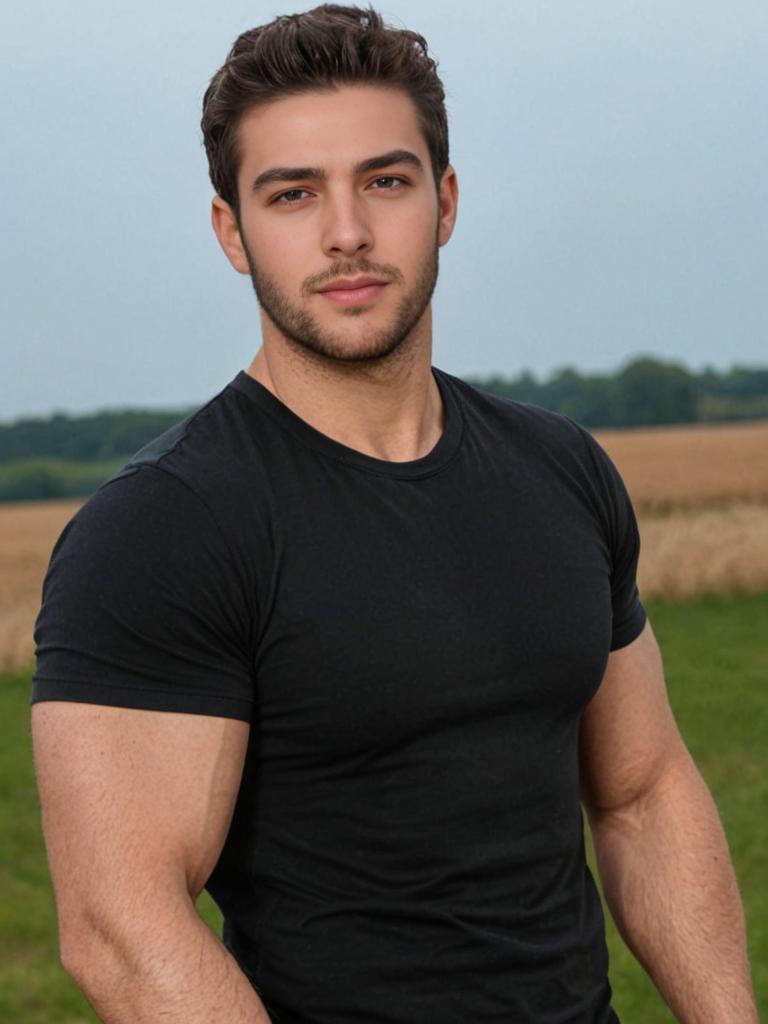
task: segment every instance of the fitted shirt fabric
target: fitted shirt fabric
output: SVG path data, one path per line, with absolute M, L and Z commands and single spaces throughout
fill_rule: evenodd
M 444 406 L 444 431 L 430 454 L 411 462 L 391 462 L 364 455 L 317 432 L 244 372 L 200 410 L 143 449 L 76 514 L 54 549 L 37 626 L 38 660 L 32 700 L 65 700 L 241 719 L 252 727 L 232 826 L 207 887 L 223 912 L 225 942 L 279 1024 L 614 1024 L 601 905 L 585 859 L 579 791 L 578 740 L 581 715 L 600 684 L 610 651 L 634 641 L 646 622 L 635 581 L 639 542 L 632 506 L 614 465 L 587 432 L 561 415 L 501 399 L 434 369 Z

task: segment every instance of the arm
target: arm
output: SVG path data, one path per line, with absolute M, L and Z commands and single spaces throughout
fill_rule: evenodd
M 57 904 L 62 962 L 106 1024 L 141 1024 L 160 1020 L 182 1024 L 270 1024 L 264 1005 L 232 957 L 197 914 L 194 903 L 216 862 L 228 830 L 241 775 L 249 728 L 245 722 L 199 715 L 145 711 L 77 703 L 49 701 L 33 705 L 32 731 L 45 837 Z
M 603 683 L 584 714 L 581 738 L 582 788 L 607 902 L 620 932 L 682 1024 L 758 1024 L 749 975 L 743 913 L 727 845 L 713 801 L 681 739 L 667 701 L 660 654 L 649 624 L 629 646 L 611 653 Z

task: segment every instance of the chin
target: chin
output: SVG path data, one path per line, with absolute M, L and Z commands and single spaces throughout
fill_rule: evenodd
M 297 348 L 325 360 L 339 364 L 354 364 L 380 362 L 392 356 L 405 342 L 406 338 L 398 337 L 347 339 L 340 337 L 312 337 L 295 335 L 287 339 Z

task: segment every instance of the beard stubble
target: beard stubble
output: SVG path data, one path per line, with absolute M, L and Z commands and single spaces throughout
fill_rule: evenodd
M 422 266 L 413 288 L 403 296 L 389 324 L 369 331 L 361 340 L 358 336 L 351 345 L 342 335 L 323 329 L 306 309 L 293 302 L 269 276 L 257 267 L 249 251 L 245 249 L 252 283 L 258 302 L 266 315 L 285 338 L 299 349 L 337 363 L 361 363 L 380 362 L 391 356 L 404 345 L 421 319 L 431 300 L 437 280 L 439 262 L 437 241 Z M 304 280 L 301 290 L 302 297 L 308 299 L 320 287 L 338 277 L 372 274 L 394 284 L 402 283 L 403 275 L 395 265 L 377 263 L 364 258 L 353 261 L 337 261 L 325 271 Z M 367 306 L 341 307 L 340 313 L 349 318 L 357 318 L 369 311 Z

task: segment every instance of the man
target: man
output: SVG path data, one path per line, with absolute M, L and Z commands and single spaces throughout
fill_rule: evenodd
M 754 1022 L 739 898 L 717 812 L 678 735 L 665 696 L 659 654 L 634 584 L 639 541 L 629 499 L 611 463 L 585 431 L 559 416 L 492 398 L 432 368 L 430 304 L 441 246 L 450 239 L 458 207 L 441 86 L 420 36 L 387 28 L 375 12 L 327 5 L 241 35 L 204 97 L 203 128 L 214 187 L 213 228 L 234 269 L 251 276 L 261 308 L 263 344 L 250 367 L 204 408 L 142 451 L 84 507 L 56 545 L 39 620 L 33 727 L 45 831 L 58 906 L 63 962 L 107 1024 L 135 1022 L 326 1024 L 613 1021 L 600 904 L 584 860 L 580 794 L 588 810 L 606 893 L 622 932 L 682 1022 Z M 206 885 L 224 912 L 224 944 L 197 917 L 194 900 Z

